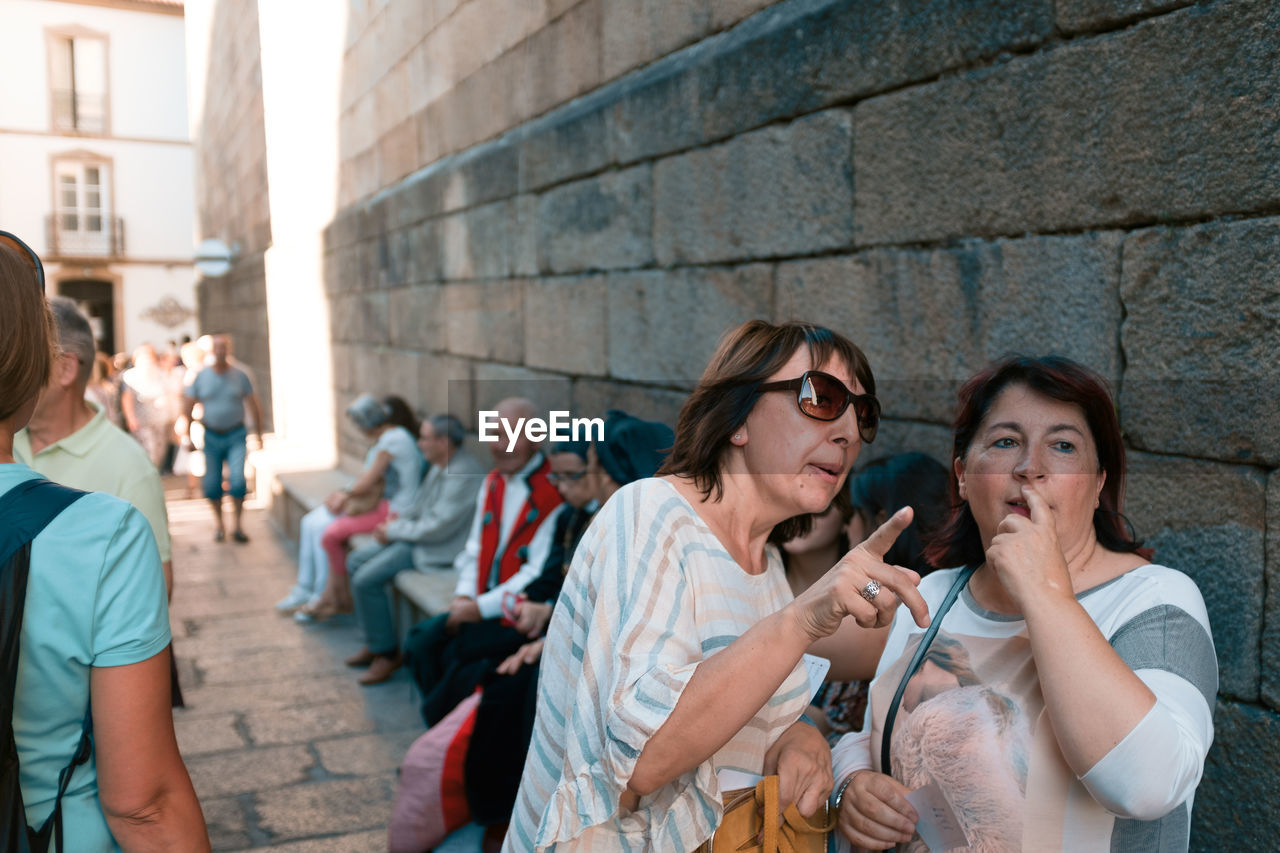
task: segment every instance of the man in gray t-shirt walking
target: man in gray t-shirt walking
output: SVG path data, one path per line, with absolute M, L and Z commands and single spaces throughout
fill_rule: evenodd
M 227 466 L 234 516 L 233 540 L 241 544 L 249 541 L 241 526 L 242 506 L 246 491 L 244 468 L 246 453 L 245 409 L 249 409 L 258 443 L 261 447 L 261 407 L 247 374 L 229 363 L 230 341 L 228 335 L 217 335 L 213 341 L 214 362 L 200 371 L 184 393 L 184 403 L 188 433 L 193 409 L 197 402 L 201 403 L 203 411 L 201 422 L 204 428 L 204 451 L 206 466 L 203 482 L 204 493 L 213 506 L 217 526 L 215 540 L 221 542 L 226 536 L 222 510 L 222 474 L 224 462 Z

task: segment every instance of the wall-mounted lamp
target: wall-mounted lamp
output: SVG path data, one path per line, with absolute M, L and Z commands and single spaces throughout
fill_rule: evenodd
M 226 275 L 239 254 L 239 244 L 229 248 L 223 241 L 214 238 L 203 240 L 195 252 L 194 263 L 199 273 L 203 276 L 211 278 L 217 278 Z

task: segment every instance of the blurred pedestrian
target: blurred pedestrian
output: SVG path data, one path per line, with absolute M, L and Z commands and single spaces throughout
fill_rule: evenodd
M 216 522 L 215 541 L 222 542 L 227 537 L 222 507 L 223 492 L 223 465 L 227 465 L 234 524 L 232 538 L 237 544 L 250 541 L 242 528 L 243 501 L 247 490 L 244 469 L 247 450 L 246 412 L 251 417 L 259 446 L 261 446 L 261 406 L 248 375 L 229 363 L 231 341 L 228 335 L 217 335 L 212 340 L 213 362 L 199 372 L 184 393 L 184 439 L 189 440 L 193 408 L 198 402 L 202 407 L 201 423 L 204 431 L 204 454 L 205 458 L 204 493 L 212 506 Z

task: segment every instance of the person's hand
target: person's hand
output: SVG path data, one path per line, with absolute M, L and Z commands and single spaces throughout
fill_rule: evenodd
M 918 815 L 905 796 L 911 790 L 891 777 L 871 770 L 861 770 L 854 773 L 842 796 L 837 828 L 853 845 L 869 850 L 885 850 L 897 844 L 908 842 L 914 836 Z
M 325 499 L 325 506 L 332 514 L 337 515 L 341 514 L 349 496 L 347 492 L 339 490 L 332 493 Z
M 1022 494 L 1030 512 L 1030 518 L 1014 513 L 1007 515 L 998 526 L 986 553 L 986 560 L 1019 610 L 1025 613 L 1032 598 L 1054 592 L 1067 597 L 1075 596 L 1065 558 L 1058 542 L 1053 511 L 1041 495 L 1031 485 L 1023 485 Z
M 374 539 L 380 544 L 387 545 L 390 541 L 387 535 L 387 522 L 385 521 L 378 524 L 371 532 Z
M 535 664 L 540 658 L 544 643 L 544 639 L 539 639 L 526 644 L 498 665 L 496 672 L 501 675 L 515 675 L 522 666 Z
M 764 775 L 778 774 L 779 778 L 779 805 L 784 808 L 794 802 L 801 814 L 807 817 L 813 815 L 827 799 L 833 787 L 831 751 L 827 741 L 817 729 L 802 720 L 798 720 L 784 731 L 765 754 Z
M 446 623 L 446 629 L 448 633 L 452 634 L 457 632 L 461 624 L 469 622 L 478 622 L 482 619 L 476 599 L 465 596 L 458 596 L 452 602 L 449 609 L 449 613 Z
M 541 603 L 523 600 L 514 605 L 517 616 L 515 628 L 527 637 L 536 637 L 543 633 L 550 619 L 553 607 L 551 603 Z
M 923 628 L 929 624 L 929 609 L 917 589 L 921 577 L 912 570 L 885 563 L 883 559 L 899 535 L 912 522 L 913 510 L 904 506 L 866 539 L 850 551 L 829 571 L 793 602 L 796 613 L 810 639 L 815 641 L 834 633 L 845 616 L 852 616 L 860 627 L 880 628 L 891 624 L 899 603 L 906 604 L 918 625 Z M 872 580 L 881 588 L 869 602 L 861 593 Z

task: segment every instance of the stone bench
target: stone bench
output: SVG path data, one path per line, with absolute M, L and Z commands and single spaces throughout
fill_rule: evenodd
M 339 468 L 307 471 L 276 472 L 271 484 L 271 517 L 282 533 L 296 543 L 298 539 L 300 522 L 303 515 L 320 505 L 332 491 L 345 487 L 354 479 L 354 475 Z M 458 573 L 453 569 L 424 572 L 411 569 L 397 574 L 392 585 L 392 609 L 398 639 L 402 643 L 413 625 L 425 618 L 447 611 L 452 600 Z M 362 534 L 352 538 L 350 545 L 354 548 L 374 542 L 372 535 Z

